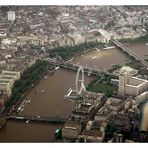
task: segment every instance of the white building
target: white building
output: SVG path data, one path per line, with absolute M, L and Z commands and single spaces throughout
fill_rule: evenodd
M 130 74 L 130 76 L 133 76 L 137 74 L 138 72 L 138 70 L 133 69 L 128 66 L 123 66 L 121 69 L 114 71 L 114 74 L 118 76 L 120 75 L 121 71 L 128 71 Z
M 119 94 L 124 96 L 125 95 L 129 95 L 133 96 L 133 98 L 129 100 L 126 100 L 126 103 L 124 104 L 125 109 L 126 109 L 133 112 L 139 112 L 139 109 L 136 107 L 140 104 L 144 102 L 148 101 L 148 80 L 146 80 L 135 77 L 132 76 L 132 70 L 129 68 L 122 68 L 120 72 L 119 79 Z M 146 106 L 144 108 L 143 115 L 141 123 L 141 125 L 140 129 L 143 131 L 148 131 L 148 120 L 147 116 L 148 110 L 148 104 L 146 104 Z
M 12 71 L 2 71 L 2 76 L 10 76 L 15 80 L 21 79 L 20 78 L 20 72 Z
M 80 34 L 76 33 L 78 34 L 69 34 L 68 36 L 73 40 L 74 44 L 74 45 L 78 45 L 84 43 L 85 43 L 85 37 Z
M 14 21 L 15 19 L 15 12 L 13 11 L 9 11 L 7 12 L 8 18 L 9 21 Z
M 88 43 L 97 42 L 97 40 L 96 36 L 92 35 L 86 35 L 85 38 L 85 42 Z
M 106 43 L 107 41 L 108 43 L 111 38 L 111 34 L 105 30 L 101 29 L 98 30 L 101 35 L 106 39 Z
M 148 91 L 145 92 L 141 94 L 136 97 L 135 98 L 135 103 L 137 106 L 141 103 L 147 100 L 148 102 Z
M 137 96 L 142 93 L 148 90 L 148 81 L 146 80 L 135 77 L 132 77 L 132 70 L 129 68 L 124 68 L 122 69 L 121 69 L 119 77 L 119 94 L 122 95 L 128 95 Z
M 64 37 L 59 38 L 58 41 L 58 46 L 60 47 L 73 46 L 74 44 L 74 43 L 73 39 L 68 36 L 69 37 L 62 36 Z
M 20 78 L 20 72 L 10 71 L 2 71 L 2 74 L 0 76 L 0 91 L 3 91 L 7 94 L 8 98 L 11 94 L 11 90 L 13 87 L 15 80 L 21 79 Z

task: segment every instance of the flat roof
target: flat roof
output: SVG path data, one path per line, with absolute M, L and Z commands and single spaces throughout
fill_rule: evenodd
M 77 122 L 66 122 L 64 126 L 64 128 L 69 129 L 77 129 L 79 127 L 79 123 Z
M 122 99 L 116 98 L 111 97 L 111 105 L 113 106 L 117 106 L 122 102 L 124 101 Z
M 90 109 L 91 105 L 87 105 L 81 104 L 80 108 L 77 107 L 77 105 L 74 109 L 75 112 L 85 113 L 89 113 L 90 111 Z
M 123 66 L 120 70 L 120 74 L 121 72 L 122 74 L 127 72 L 127 73 L 131 74 L 135 74 L 137 71 L 137 70 L 130 68 L 132 67 L 127 66 Z
M 110 115 L 108 114 L 112 112 L 112 109 L 108 108 L 110 109 L 104 108 L 103 109 L 98 111 L 96 115 L 97 116 L 105 116 Z

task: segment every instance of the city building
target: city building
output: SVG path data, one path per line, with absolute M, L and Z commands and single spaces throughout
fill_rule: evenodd
M 124 108 L 125 102 L 125 100 L 120 98 L 110 97 L 106 102 L 98 111 L 95 116 L 95 121 L 101 122 L 105 122 L 111 119 L 112 119 L 113 116 L 117 115 L 118 112 L 123 108 Z
M 78 139 L 84 139 L 85 144 L 87 142 L 102 142 L 104 137 L 104 136 L 103 132 L 98 131 L 94 130 L 93 132 L 93 130 L 89 131 L 84 130 L 83 133 L 78 136 Z
M 108 120 L 112 117 L 113 114 L 112 113 L 113 110 L 111 108 L 107 108 L 103 106 L 103 108 L 102 106 L 96 114 L 95 117 L 95 121 L 104 122 Z
M 0 77 L 6 77 L 4 76 L 8 77 L 12 77 L 15 81 L 16 80 L 20 79 L 20 72 L 12 71 L 2 71 L 2 73 Z
M 20 72 L 10 71 L 2 71 L 2 74 L 0 76 L 0 91 L 5 93 L 6 95 L 7 93 L 8 98 L 11 94 L 11 90 L 13 87 L 15 81 L 19 79 L 20 79 Z
M 128 95 L 137 96 L 142 93 L 146 91 L 147 91 L 148 87 L 148 81 L 146 80 L 135 77 L 132 77 L 133 70 L 132 70 L 128 68 L 124 69 L 121 69 L 119 77 L 119 94 L 125 96 L 123 95 Z
M 103 93 L 99 93 L 87 92 L 87 91 L 83 93 L 85 94 L 82 94 L 82 98 L 79 98 L 72 111 L 71 116 L 74 120 L 85 120 L 90 119 L 88 118 L 92 115 L 93 111 L 94 110 L 98 107 L 102 105 L 106 100 L 106 98 L 104 98 L 104 94 Z
M 79 122 L 69 121 L 65 123 L 63 128 L 62 129 L 62 137 L 65 138 L 70 139 L 74 139 L 78 138 L 78 136 L 81 130 L 81 126 Z
M 1 69 L 5 68 L 7 64 L 5 60 L 1 60 L 0 63 L 0 69 Z
M 128 66 L 123 66 L 121 69 L 117 70 L 116 69 L 113 73 L 118 76 L 119 76 L 122 70 L 122 72 L 125 71 L 129 71 L 127 72 L 131 75 L 129 76 L 133 76 L 137 75 L 138 71 L 139 70 L 136 70 Z
M 5 91 L 6 93 L 11 89 L 11 85 L 9 81 L 5 82 L 2 82 L 1 80 L 0 85 L 0 89 L 1 91 Z
M 125 104 L 125 100 L 123 99 L 112 97 L 111 97 L 107 100 L 106 105 L 106 106 L 112 108 L 110 109 L 114 109 L 112 110 L 117 113 L 118 112 L 123 108 Z
M 14 21 L 15 19 L 15 12 L 13 11 L 8 11 L 8 20 L 10 21 Z
M 78 34 L 74 33 L 76 34 L 68 34 L 68 35 L 73 41 L 75 46 L 76 45 L 77 45 L 85 43 L 85 37 L 80 34 L 76 33 Z
M 85 36 L 85 41 L 86 43 L 90 43 L 97 42 L 97 40 L 96 36 L 90 34 Z
M 72 119 L 77 120 L 75 121 L 84 120 L 88 119 L 93 109 L 94 109 L 92 104 L 88 103 L 84 104 L 85 103 L 80 103 L 76 105 L 72 111 L 71 115 Z

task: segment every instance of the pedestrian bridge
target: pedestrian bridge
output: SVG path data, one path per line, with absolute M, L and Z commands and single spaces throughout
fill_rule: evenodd
M 43 59 L 56 66 L 57 66 L 68 69 L 77 70 L 78 70 L 80 66 L 83 67 L 84 71 L 84 73 L 87 73 L 89 77 L 91 74 L 96 75 L 102 75 L 107 74 L 112 76 L 116 76 L 115 75 L 106 71 L 103 71 L 96 67 L 93 67 L 91 68 L 87 66 L 83 66 L 79 64 L 74 64 L 70 62 L 66 61 L 62 62 L 57 62 L 57 61 L 50 58 L 45 58 L 47 59 Z

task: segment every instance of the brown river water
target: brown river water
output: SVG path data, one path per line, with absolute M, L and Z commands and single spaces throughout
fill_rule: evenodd
M 44 78 L 33 88 L 32 89 L 24 99 L 29 100 L 30 100 L 30 103 L 26 103 L 24 107 L 24 110 L 19 114 L 26 115 L 36 115 L 40 116 L 51 117 L 56 116 L 56 112 L 62 118 L 68 118 L 69 115 L 72 108 L 74 104 L 69 100 L 63 99 L 66 94 L 69 88 L 75 88 L 75 78 L 76 72 L 68 70 L 60 69 L 59 69 L 52 75 L 47 77 L 46 79 Z M 7 121 L 7 126 L 1 129 L 0 132 L 0 142 L 51 142 L 54 138 L 54 132 L 56 128 L 61 127 L 61 125 L 41 124 L 32 122 L 27 124 L 26 122 L 20 121 Z M 85 80 L 85 85 L 86 85 L 94 78 L 90 77 L 87 77 L 86 75 Z M 42 90 L 44 90 L 44 93 L 41 93 Z M 35 91 L 38 90 L 38 92 Z
M 74 104 L 68 100 L 64 100 L 64 97 L 67 92 L 69 88 L 74 88 L 76 72 L 62 69 L 58 69 L 53 75 L 41 80 L 28 94 L 25 99 L 31 101 L 25 104 L 24 109 L 21 113 L 23 115 L 28 115 L 51 116 L 55 116 L 57 112 L 63 118 L 67 118 L 69 115 L 72 108 Z M 63 125 L 56 125 L 36 123 L 31 122 L 27 123 L 23 121 L 7 121 L 7 125 L 4 128 L 0 129 L 0 142 L 52 142 L 54 138 L 54 133 L 55 129 Z M 129 58 L 118 49 L 114 47 L 114 49 L 103 50 L 97 51 L 90 51 L 80 56 L 75 57 L 74 63 L 79 63 L 85 66 L 96 67 L 102 70 L 106 70 L 110 68 L 112 64 L 124 64 L 130 61 Z M 147 50 L 148 46 L 144 44 L 129 45 L 134 51 L 140 55 L 144 55 L 148 54 Z M 92 77 L 85 77 L 85 86 L 94 78 Z M 44 89 L 44 93 L 40 92 Z
M 148 43 L 146 44 L 147 43 L 143 44 L 142 43 L 140 44 L 136 44 L 126 45 L 127 47 L 133 51 L 138 55 L 144 59 L 148 58 Z
M 129 62 L 130 60 L 125 54 L 121 53 L 121 51 L 119 49 L 115 48 L 111 49 L 107 49 L 101 50 L 96 51 L 98 50 L 89 51 L 86 53 L 80 56 L 76 57 L 74 61 L 73 62 L 77 64 L 81 64 L 81 65 L 90 67 L 99 68 L 97 69 L 108 71 L 106 70 L 110 69 L 112 64 L 120 64 L 124 65 L 124 64 Z

